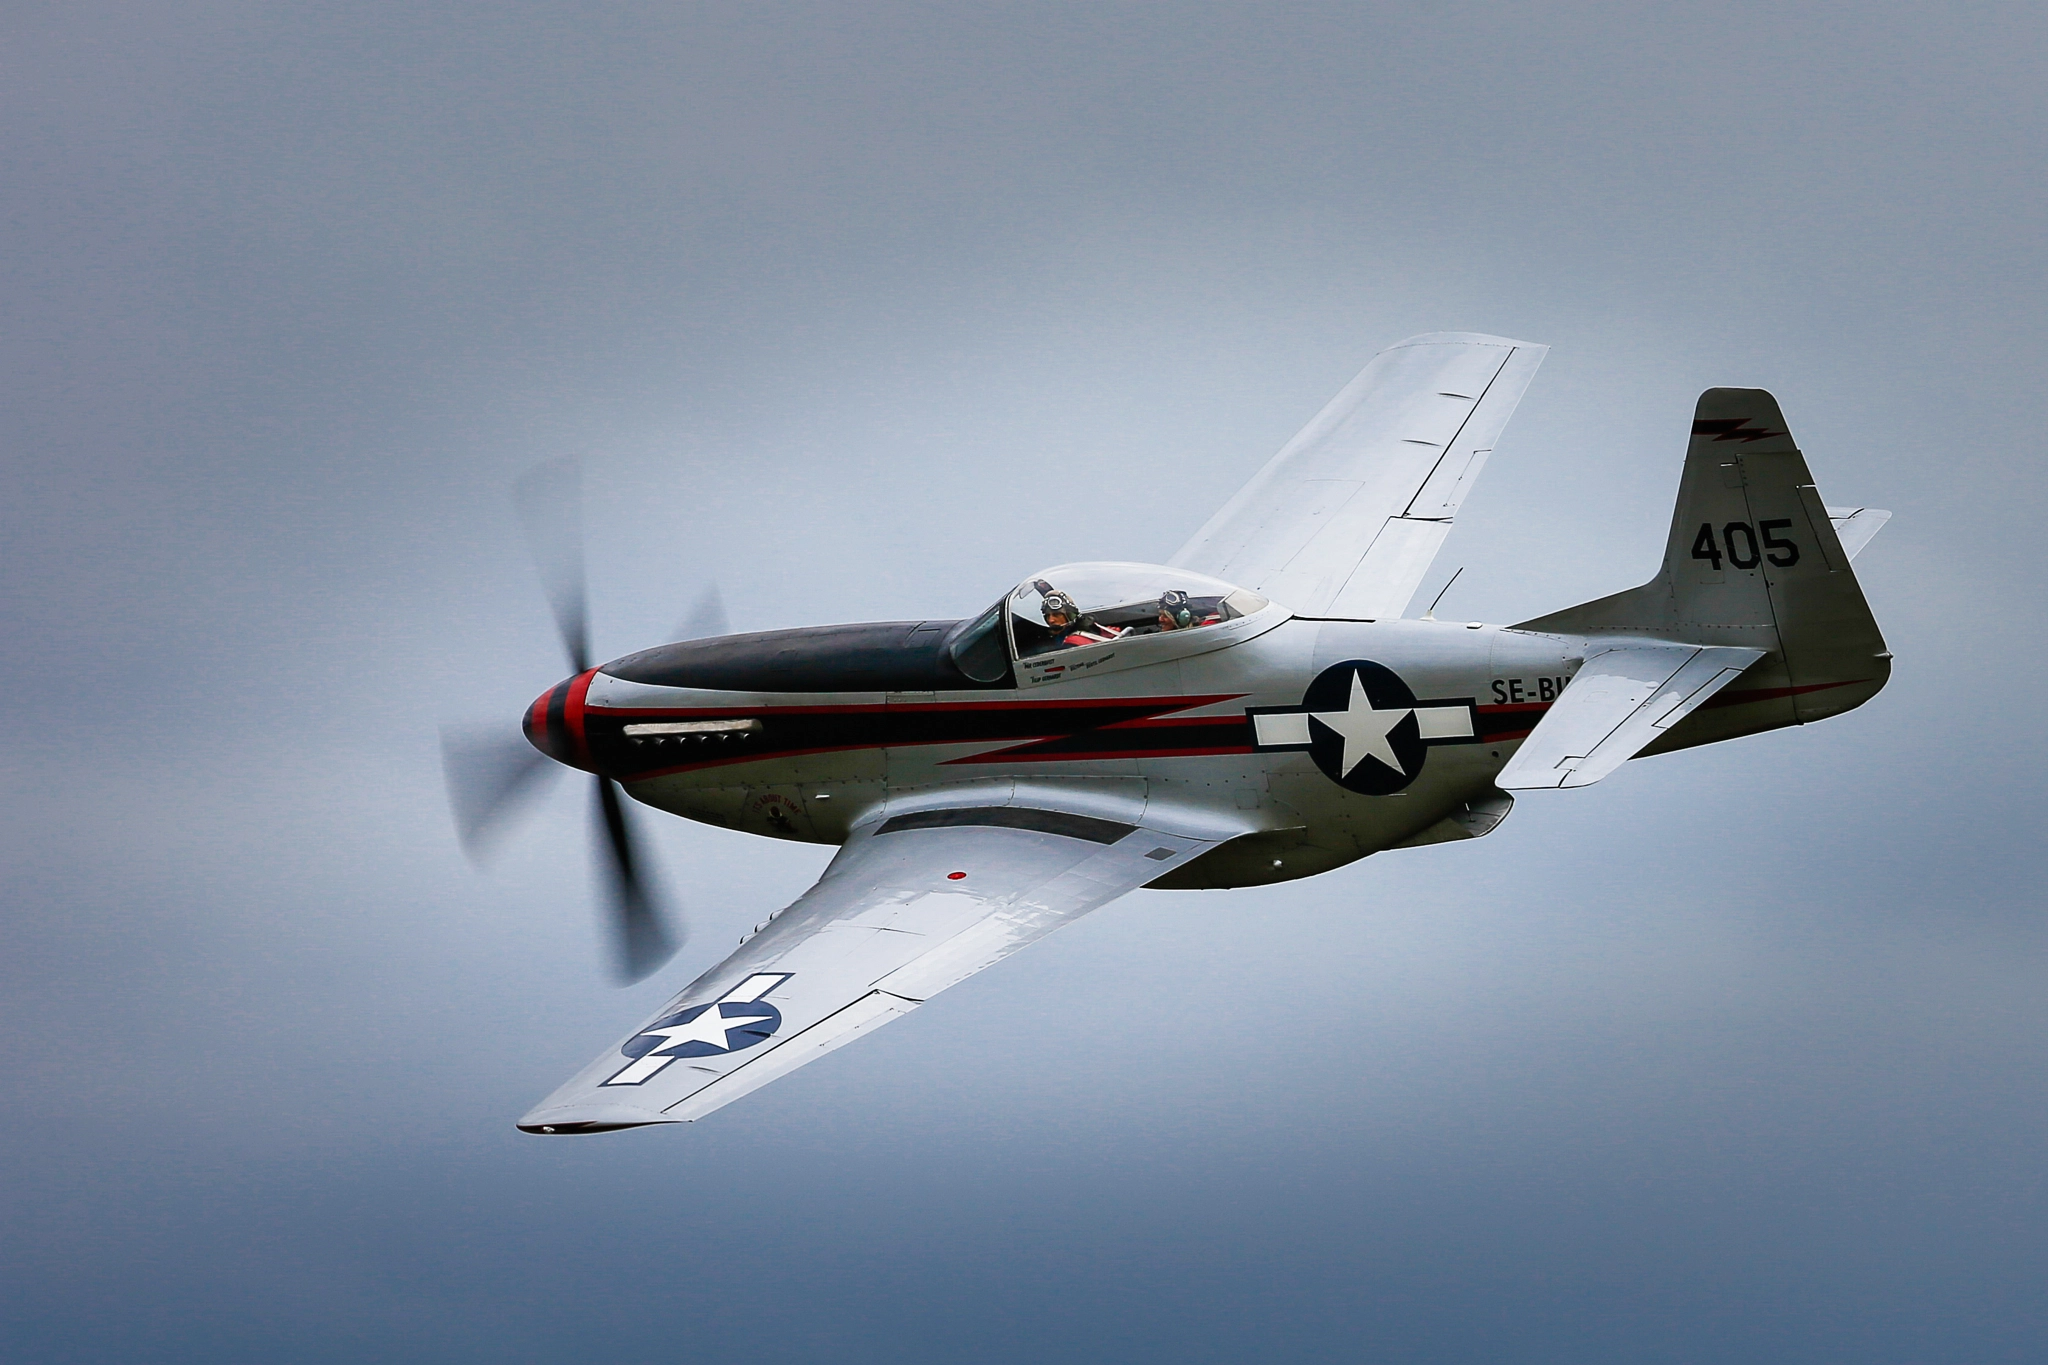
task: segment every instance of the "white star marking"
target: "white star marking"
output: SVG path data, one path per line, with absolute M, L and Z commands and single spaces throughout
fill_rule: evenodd
M 1313 717 L 1343 737 L 1343 756 L 1339 777 L 1346 777 L 1367 757 L 1371 757 L 1401 776 L 1408 775 L 1387 738 L 1390 730 L 1410 714 L 1413 708 L 1405 707 L 1386 710 L 1374 709 L 1363 687 L 1360 674 L 1354 670 L 1348 707 L 1345 711 L 1312 713 Z
M 714 1004 L 693 1020 L 668 1027 L 646 1030 L 642 1036 L 657 1036 L 669 1039 L 657 1051 L 664 1051 L 681 1044 L 694 1041 L 701 1042 L 726 1050 L 732 1050 L 727 1038 L 728 1031 L 762 1023 L 763 1016 L 723 1018 L 719 1006 Z

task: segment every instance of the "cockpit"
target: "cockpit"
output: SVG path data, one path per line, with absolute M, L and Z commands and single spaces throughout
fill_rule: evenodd
M 1016 657 L 1029 659 L 1091 644 L 1207 628 L 1247 616 L 1267 605 L 1265 599 L 1214 580 L 1180 570 L 1136 564 L 1102 563 L 1063 566 L 1026 580 L 1009 595 L 1009 618 Z
M 1193 645 L 1189 632 L 1207 632 L 1258 613 L 1269 605 L 1267 598 L 1185 570 L 1145 564 L 1100 562 L 1062 565 L 1031 576 L 955 636 L 949 649 L 954 663 L 977 681 L 993 681 L 1007 673 L 1013 658 L 1022 669 L 1048 663 L 1064 652 L 1118 642 L 1128 643 L 1144 656 L 1160 652 L 1169 636 Z M 1215 645 L 1229 642 L 1218 636 Z

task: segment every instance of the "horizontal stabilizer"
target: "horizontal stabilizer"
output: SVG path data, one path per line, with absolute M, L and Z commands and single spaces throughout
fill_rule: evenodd
M 1846 557 L 1852 561 L 1893 515 L 1890 511 L 1872 508 L 1853 508 L 1828 506 L 1824 509 L 1842 545 Z
M 1726 646 L 1698 646 L 1645 641 L 1609 649 L 1588 659 L 1496 779 L 1497 787 L 1508 790 L 1578 787 L 1596 783 L 1661 736 L 1764 655 L 1763 650 Z

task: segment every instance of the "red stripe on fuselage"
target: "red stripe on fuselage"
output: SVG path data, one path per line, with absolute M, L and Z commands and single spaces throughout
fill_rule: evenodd
M 1103 750 L 1082 752 L 1034 754 L 1024 749 L 1008 750 L 952 761 L 958 764 L 990 761 L 1027 762 L 1063 762 L 1211 756 L 1248 755 L 1258 751 L 1250 745 L 1156 749 Z
M 1525 739 L 1555 702 L 1474 705 L 1475 735 L 1481 743 Z
M 587 710 L 599 716 L 636 719 L 680 719 L 750 717 L 769 718 L 778 715 L 868 714 L 882 712 L 949 713 L 1015 711 L 1022 712 L 1113 707 L 1149 707 L 1161 712 L 1184 710 L 1237 700 L 1246 694 L 1220 694 L 1204 696 L 1147 698 L 1050 699 L 1039 701 L 849 703 L 812 705 L 738 704 L 701 707 L 614 707 L 591 703 Z
M 782 705 L 768 704 L 680 707 L 606 707 L 586 704 L 582 718 L 585 726 L 600 725 L 593 737 L 606 754 L 606 762 L 634 779 L 822 753 L 970 745 L 1005 752 L 1158 717 L 1161 712 L 1186 711 L 1240 700 L 1244 693 L 1166 697 Z M 657 751 L 627 756 L 614 747 L 616 735 L 601 724 L 668 719 L 743 718 L 759 719 L 765 728 L 758 736 L 665 763 Z M 1242 712 L 1228 716 L 1176 718 L 1161 724 L 1243 728 Z M 1206 744 L 1192 734 L 1171 752 L 1248 751 L 1248 746 Z M 635 760 L 651 762 L 645 769 L 632 766 Z M 1071 758 L 1095 757 L 1077 752 Z

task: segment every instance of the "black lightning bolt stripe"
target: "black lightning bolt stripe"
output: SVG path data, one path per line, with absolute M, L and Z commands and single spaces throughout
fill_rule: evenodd
M 617 711 L 592 708 L 585 714 L 586 735 L 597 770 L 613 777 L 637 778 L 809 753 L 909 746 L 1012 742 L 1001 758 L 1096 759 L 1142 753 L 1163 756 L 1192 752 L 1249 751 L 1251 737 L 1243 716 L 1156 722 L 1163 714 L 1236 699 L 1232 694 L 1074 702 L 981 703 Z M 760 721 L 759 733 L 676 737 L 658 742 L 630 740 L 623 732 L 629 722 L 751 718 Z M 994 753 L 956 761 L 994 761 Z
M 1696 419 L 1693 424 L 1692 436 L 1712 436 L 1716 442 L 1739 441 L 1747 443 L 1785 435 L 1785 432 L 1761 428 L 1745 430 L 1752 418 L 1726 418 L 1722 419 Z
M 952 760 L 952 765 L 1037 760 L 1189 756 L 1254 752 L 1253 735 L 1247 717 L 1241 716 L 1151 720 L 1093 729 Z

